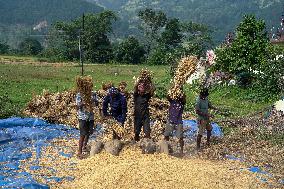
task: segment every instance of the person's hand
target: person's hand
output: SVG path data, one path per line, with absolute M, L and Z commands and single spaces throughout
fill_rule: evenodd
M 112 117 L 110 116 L 105 116 L 105 120 L 112 119 Z

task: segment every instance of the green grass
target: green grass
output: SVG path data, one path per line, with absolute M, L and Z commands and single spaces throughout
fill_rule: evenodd
M 81 68 L 76 64 L 48 64 L 44 63 L 30 64 L 0 64 L 0 89 L 2 94 L 7 94 L 12 101 L 14 103 L 22 107 L 31 99 L 33 93 L 36 94 L 40 94 L 45 89 L 54 92 L 67 90 L 75 87 L 75 77 L 81 74 Z M 135 66 L 137 65 L 85 65 L 85 75 L 92 75 L 94 82 L 94 88 L 97 89 L 101 88 L 102 82 L 112 81 L 116 85 L 123 80 L 129 83 L 128 89 L 132 89 L 133 85 L 133 76 L 139 76 L 139 73 L 142 68 L 147 68 L 143 65 Z M 146 66 L 149 70 L 153 71 L 154 79 L 154 83 L 159 78 L 165 77 L 166 66 Z
M 45 89 L 54 92 L 67 90 L 75 87 L 75 77 L 81 74 L 81 68 L 75 63 L 63 63 L 59 64 L 47 63 L 42 63 L 36 62 L 36 58 L 30 57 L 24 57 L 0 56 L 0 61 L 4 58 L 9 59 L 13 62 L 17 62 L 19 60 L 25 60 L 28 62 L 35 62 L 31 64 L 25 64 L 24 61 L 19 63 L 3 64 L 0 63 L 0 96 L 7 95 L 13 105 L 22 108 L 29 102 L 32 97 L 32 94 L 40 94 Z M 95 90 L 101 88 L 102 82 L 107 82 L 112 81 L 116 86 L 120 81 L 125 81 L 129 84 L 127 89 L 132 90 L 133 86 L 133 76 L 139 76 L 139 73 L 142 68 L 147 68 L 153 72 L 154 79 L 154 83 L 158 84 L 157 88 L 162 88 L 159 92 L 160 95 L 166 92 L 169 85 L 166 79 L 167 77 L 166 66 L 127 65 L 113 65 L 109 64 L 105 65 L 91 65 L 89 64 L 85 66 L 85 75 L 90 75 L 93 77 Z M 209 97 L 213 104 L 214 105 L 223 109 L 227 109 L 232 113 L 231 117 L 242 116 L 249 115 L 261 110 L 266 107 L 271 105 L 276 99 L 271 99 L 271 102 L 265 102 L 252 100 L 245 98 L 249 95 L 247 90 L 234 87 L 218 87 L 211 91 Z M 198 95 L 198 91 L 186 85 L 185 89 L 187 97 L 187 101 L 186 110 L 194 112 L 194 107 L 196 96 Z M 217 114 L 216 119 L 224 118 L 224 116 L 218 116 Z

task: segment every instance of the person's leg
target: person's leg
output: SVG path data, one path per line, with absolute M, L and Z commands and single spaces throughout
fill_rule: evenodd
M 85 137 L 85 136 L 80 135 L 79 142 L 79 147 L 77 156 L 80 158 L 82 156 L 83 146 L 84 141 Z
M 183 135 L 183 124 L 178 124 L 177 127 L 176 133 L 178 140 L 179 138 L 180 150 L 180 154 L 183 155 L 184 144 Z
M 210 143 L 210 138 L 212 134 L 212 126 L 209 121 L 206 123 L 207 136 L 207 140 L 206 145 L 208 145 L 209 147 Z
M 143 129 L 145 134 L 145 138 L 151 138 L 150 135 L 151 131 L 150 126 L 150 119 L 149 115 L 146 115 L 143 120 L 142 122 L 143 124 Z
M 79 120 L 79 124 L 80 134 L 79 142 L 78 146 L 79 144 L 78 154 L 77 154 L 80 159 L 82 154 L 84 143 L 84 141 L 87 134 L 86 129 L 86 120 Z
M 206 128 L 206 125 L 204 124 L 204 120 L 199 120 L 198 123 L 198 127 L 197 142 L 197 149 L 199 150 L 201 146 L 201 142 L 202 136 Z
M 134 118 L 134 131 L 135 137 L 134 135 L 134 140 L 138 142 L 140 139 L 140 137 L 139 137 L 142 127 L 141 119 L 139 118 Z
M 94 127 L 94 120 L 87 120 L 86 123 L 86 131 L 87 133 L 84 139 L 83 150 L 83 151 L 86 150 L 86 147 L 88 143 L 90 135 L 94 134 L 93 133 Z
M 167 122 L 164 134 L 164 139 L 167 141 L 169 141 L 169 137 L 170 137 L 173 131 L 173 125 L 168 122 Z

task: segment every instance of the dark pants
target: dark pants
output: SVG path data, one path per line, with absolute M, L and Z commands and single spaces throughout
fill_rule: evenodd
M 149 115 L 144 115 L 146 116 L 142 117 L 135 116 L 134 121 L 134 129 L 135 135 L 139 135 L 141 131 L 142 127 L 143 127 L 144 132 L 147 137 L 150 137 L 150 131 L 151 133 L 150 126 L 150 119 Z
M 93 134 L 94 124 L 94 120 L 83 120 L 79 119 L 79 126 L 80 132 L 80 136 L 89 136 Z

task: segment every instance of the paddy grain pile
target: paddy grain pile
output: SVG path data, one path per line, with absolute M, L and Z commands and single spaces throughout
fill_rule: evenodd
M 52 188 L 120 188 L 182 188 L 186 189 L 193 188 L 266 188 L 266 185 L 257 180 L 256 175 L 246 170 L 239 169 L 244 167 L 240 163 L 233 161 L 212 161 L 193 158 L 178 158 L 162 154 L 141 154 L 141 150 L 135 145 L 126 147 L 122 150 L 119 156 L 114 156 L 103 151 L 95 156 L 81 160 L 74 158 L 63 157 L 59 152 L 61 148 L 64 148 L 66 153 L 70 153 L 76 144 L 76 141 L 72 140 L 71 141 L 56 139 L 51 143 L 56 145 L 56 148 L 46 147 L 42 150 L 42 154 L 38 164 L 42 169 L 34 170 L 29 170 L 35 159 L 35 154 L 33 154 L 33 158 L 28 162 L 22 165 L 29 172 L 33 172 L 36 179 L 42 183 L 47 184 Z M 48 177 L 52 175 L 62 179 L 61 183 L 51 180 L 42 179 L 46 176 Z

